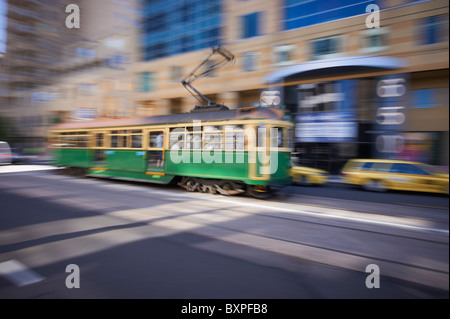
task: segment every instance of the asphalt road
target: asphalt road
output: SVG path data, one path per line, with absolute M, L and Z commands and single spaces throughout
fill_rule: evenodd
M 241 197 L 228 197 L 186 192 L 178 188 L 137 183 L 63 176 L 53 171 L 0 173 L 0 298 L 108 298 L 195 299 L 240 298 L 262 299 L 389 298 L 448 298 L 448 198 L 425 194 L 414 195 L 401 193 L 373 194 L 336 185 L 321 187 L 292 187 L 271 200 L 264 201 Z M 376 264 L 380 271 L 380 287 L 369 289 L 366 285 L 366 266 Z M 72 274 L 66 271 L 66 266 L 78 265 L 80 288 L 68 288 L 65 283 Z

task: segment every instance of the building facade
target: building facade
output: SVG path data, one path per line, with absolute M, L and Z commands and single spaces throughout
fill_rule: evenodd
M 324 168 L 336 174 L 347 159 L 353 157 L 389 157 L 420 161 L 448 166 L 448 4 L 444 1 L 355 1 L 345 5 L 332 1 L 273 1 L 267 2 L 230 0 L 220 2 L 221 16 L 215 20 L 222 21 L 219 42 L 236 55 L 236 63 L 219 70 L 212 76 L 198 82 L 198 90 L 216 102 L 225 104 L 232 108 L 258 105 L 262 102 L 261 97 L 274 92 L 280 96 L 281 104 L 293 114 L 297 123 L 296 136 L 296 154 L 302 164 Z M 189 111 L 196 103 L 180 84 L 180 80 L 207 55 L 208 50 L 193 50 L 189 52 L 144 59 L 133 67 L 139 83 L 134 102 L 144 105 L 153 105 L 152 111 L 154 115 Z M 367 10 L 369 5 L 378 5 L 379 26 L 373 27 L 373 20 L 366 21 L 374 11 Z M 182 6 L 189 1 L 177 1 Z
M 11 137 L 18 148 L 37 149 L 45 145 L 46 130 L 48 126 L 48 110 L 40 106 L 39 102 L 50 99 L 51 92 L 41 88 L 50 88 L 54 78 L 52 66 L 60 61 L 64 46 L 77 36 L 64 26 L 65 14 L 64 7 L 70 1 L 62 0 L 49 1 L 45 0 L 37 0 L 31 1 L 21 0 L 7 1 L 7 32 L 6 51 L 3 59 L 0 101 L 0 117 L 7 121 L 10 130 L 15 136 Z
M 131 65 L 138 62 L 140 58 L 137 52 L 136 41 L 139 23 L 137 1 L 125 1 L 110 0 L 106 1 L 80 1 L 79 5 L 82 16 L 81 27 L 77 32 L 79 36 L 78 40 L 65 47 L 61 63 L 54 65 L 55 81 L 53 88 L 57 94 L 55 100 L 48 106 L 53 112 L 55 121 L 70 120 L 87 120 L 102 117 L 114 118 L 146 115 L 146 113 L 136 109 L 132 99 L 132 93 L 134 89 L 134 77 L 131 71 Z
M 224 46 L 235 55 L 236 60 L 197 82 L 194 86 L 209 99 L 232 108 L 260 105 L 286 108 L 296 122 L 296 155 L 300 163 L 326 169 L 335 174 L 349 157 L 388 157 L 401 158 L 448 166 L 448 65 L 448 2 L 443 0 L 419 1 L 352 1 L 348 2 L 284 0 L 271 1 L 237 0 L 196 1 L 190 0 L 148 1 L 137 2 L 112 0 L 108 10 L 90 10 L 100 5 L 98 1 L 81 2 L 80 7 L 92 16 L 85 18 L 87 32 L 103 31 L 84 36 L 85 40 L 66 48 L 71 53 L 56 69 L 58 81 L 53 87 L 57 97 L 46 107 L 60 119 L 83 120 L 95 117 L 124 117 L 158 115 L 187 112 L 199 103 L 181 84 L 181 80 L 209 55 L 211 47 Z M 115 27 L 121 20 L 137 21 L 124 27 Z

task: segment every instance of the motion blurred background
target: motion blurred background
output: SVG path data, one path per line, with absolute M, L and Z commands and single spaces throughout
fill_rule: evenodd
M 254 106 L 271 106 L 286 109 L 296 123 L 294 156 L 297 163 L 337 173 L 349 158 L 395 158 L 422 162 L 440 166 L 448 166 L 449 120 L 449 77 L 448 35 L 449 5 L 447 0 L 416 1 L 406 0 L 375 1 L 295 0 L 210 0 L 206 1 L 192 0 L 78 0 L 0 0 L 0 140 L 8 142 L 19 153 L 43 156 L 48 155 L 47 132 L 52 125 L 65 121 L 84 121 L 100 118 L 116 118 L 160 115 L 188 112 L 199 102 L 183 88 L 180 81 L 209 54 L 212 47 L 224 46 L 235 55 L 236 61 L 198 81 L 195 87 L 213 101 L 235 108 Z M 72 12 L 65 12 L 70 3 L 78 5 L 80 12 L 80 28 L 67 28 L 66 20 Z M 367 9 L 374 4 L 379 8 L 379 28 L 374 22 L 378 13 Z

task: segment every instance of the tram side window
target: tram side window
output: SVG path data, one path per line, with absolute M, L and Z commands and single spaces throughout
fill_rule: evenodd
M 149 147 L 152 148 L 163 148 L 163 146 L 164 136 L 163 131 L 153 131 L 155 132 L 150 132 L 149 137 Z
M 288 144 L 288 148 L 294 148 L 294 130 L 292 128 L 288 128 L 287 130 Z
M 97 133 L 96 136 L 96 147 L 103 147 L 104 135 L 103 133 Z
M 265 147 L 265 146 L 266 129 L 264 125 L 259 125 L 257 129 L 257 147 Z
M 111 135 L 111 148 L 115 148 L 118 147 L 118 136 L 116 135 Z
M 79 147 L 86 148 L 87 146 L 88 137 L 86 136 L 78 136 L 76 140 L 76 144 L 78 148 Z
M 111 148 L 124 148 L 128 147 L 129 136 L 128 135 L 127 136 L 128 132 L 127 130 L 113 130 L 115 131 L 111 131 Z
M 132 135 L 131 146 L 131 148 L 141 148 L 142 146 L 142 135 Z
M 185 138 L 186 142 L 186 149 L 195 150 L 203 149 L 202 148 L 202 134 L 200 126 L 198 127 L 186 127 L 186 134 Z
M 192 134 L 191 143 L 191 148 L 194 149 L 202 149 L 202 134 L 200 131 L 199 133 L 195 132 Z
M 225 126 L 225 150 L 244 150 L 245 141 L 245 137 L 243 127 L 242 125 L 229 125 Z
M 63 135 L 66 134 L 64 132 L 63 134 L 61 137 L 61 147 L 74 147 L 75 145 L 72 140 L 72 137 L 68 136 Z
M 185 147 L 185 131 L 183 127 L 183 129 L 177 128 L 173 129 L 172 128 L 169 138 L 169 144 L 170 149 L 176 150 L 179 149 L 184 149 Z
M 128 136 L 126 135 L 122 135 L 120 136 L 119 137 L 119 143 L 120 147 L 128 147 L 128 142 L 127 144 Z
M 271 133 L 271 139 L 272 137 L 271 146 L 274 147 L 287 147 L 287 140 L 285 140 L 285 138 L 282 127 L 273 127 Z
M 88 137 L 87 132 L 83 131 L 81 132 L 65 132 L 61 134 L 61 147 L 76 148 L 86 148 L 88 143 Z
M 207 150 L 221 150 L 223 147 L 223 142 L 221 128 L 220 126 L 205 126 L 204 129 L 204 148 Z
M 142 148 L 142 130 L 131 130 L 131 148 Z
M 60 136 L 56 135 L 52 135 L 49 137 L 48 144 L 51 147 L 58 147 L 60 144 Z

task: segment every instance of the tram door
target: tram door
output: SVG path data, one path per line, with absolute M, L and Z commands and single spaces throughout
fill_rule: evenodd
M 268 180 L 277 168 L 278 145 L 280 137 L 283 133 L 283 129 L 263 124 L 260 124 L 249 131 L 248 138 L 249 138 L 248 147 L 249 169 L 249 178 L 255 180 Z
M 96 166 L 101 167 L 105 165 L 105 156 L 104 152 L 105 142 L 105 133 L 103 132 L 96 132 L 94 136 L 94 155 L 93 159 L 95 167 Z
M 263 180 L 267 178 L 262 174 L 262 165 L 261 160 L 262 156 L 261 152 L 265 152 L 266 150 L 265 146 L 266 140 L 266 136 L 265 125 L 261 125 L 257 126 L 249 125 L 246 130 L 247 140 L 247 144 L 249 172 L 249 178 L 253 180 Z
M 147 174 L 152 175 L 152 171 L 156 174 L 164 172 L 165 169 L 164 158 L 165 160 L 164 151 L 165 135 L 163 130 L 152 130 L 148 132 L 149 136 L 149 142 L 147 154 Z

